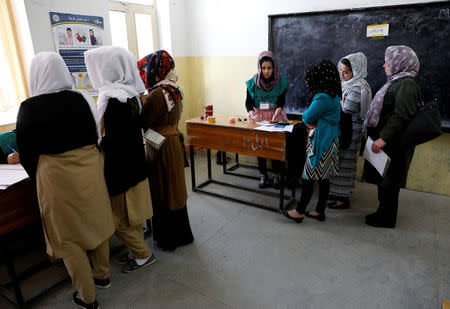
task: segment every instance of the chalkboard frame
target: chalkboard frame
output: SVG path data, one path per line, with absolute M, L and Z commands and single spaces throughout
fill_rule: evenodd
M 273 22 L 275 18 L 294 17 L 310 16 L 327 14 L 325 15 L 348 13 L 366 13 L 372 11 L 376 11 L 393 9 L 412 8 L 420 9 L 421 8 L 428 8 L 431 6 L 441 6 L 446 4 L 449 5 L 449 1 L 437 1 L 433 2 L 423 3 L 408 4 L 381 6 L 354 8 L 333 10 L 317 11 L 302 12 L 294 13 L 276 14 L 268 15 L 268 50 L 274 51 L 274 35 L 272 31 L 273 29 Z M 444 132 L 450 133 L 450 118 L 443 118 L 442 128 Z M 301 118 L 302 112 L 299 114 L 288 114 L 290 118 L 297 119 Z M 450 102 L 444 102 L 443 104 L 450 104 Z M 375 92 L 379 89 L 373 90 L 375 95 Z

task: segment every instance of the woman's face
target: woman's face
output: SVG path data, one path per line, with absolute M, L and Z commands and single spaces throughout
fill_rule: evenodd
M 390 68 L 386 62 L 383 66 L 386 74 L 388 76 L 390 76 Z
M 339 65 L 341 74 L 340 75 L 342 81 L 348 81 L 352 79 L 354 75 L 353 74 L 352 70 L 347 66 L 341 63 Z
M 262 75 L 264 79 L 268 79 L 272 76 L 273 72 L 273 66 L 271 62 L 269 61 L 264 61 L 261 65 L 261 69 Z

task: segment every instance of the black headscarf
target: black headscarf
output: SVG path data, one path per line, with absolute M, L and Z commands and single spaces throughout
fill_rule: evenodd
M 341 82 L 337 68 L 329 59 L 324 59 L 319 62 L 307 67 L 304 73 L 304 80 L 311 94 L 311 97 L 313 97 L 318 93 L 325 93 L 329 95 L 333 98 L 337 95 L 342 98 Z

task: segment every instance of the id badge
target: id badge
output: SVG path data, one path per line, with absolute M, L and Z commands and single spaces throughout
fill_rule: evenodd
M 261 102 L 260 105 L 260 109 L 266 110 L 270 109 L 270 103 L 264 102 L 265 103 Z

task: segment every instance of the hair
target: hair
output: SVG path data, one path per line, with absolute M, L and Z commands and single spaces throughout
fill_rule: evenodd
M 68 30 L 72 31 L 72 29 L 70 27 L 66 29 L 66 31 L 70 31 Z
M 353 73 L 352 68 L 350 61 L 346 58 L 344 58 L 340 61 L 343 65 L 347 66 L 350 70 L 351 71 L 352 71 Z
M 265 56 L 261 58 L 260 62 L 261 66 L 263 62 L 270 62 L 272 65 L 272 67 L 274 63 L 273 60 L 269 57 Z
M 91 29 L 89 29 L 89 32 L 93 32 L 93 30 Z

